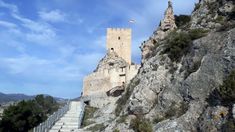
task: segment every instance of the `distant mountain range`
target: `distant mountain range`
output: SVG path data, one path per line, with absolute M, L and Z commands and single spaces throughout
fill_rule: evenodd
M 36 96 L 31 96 L 23 94 L 5 94 L 0 92 L 0 104 L 9 102 L 14 101 L 29 100 L 34 98 Z M 60 101 L 66 100 L 64 99 L 55 97 L 54 96 L 55 100 Z M 50 95 L 46 95 L 44 96 L 48 96 Z
M 34 97 L 35 96 L 30 96 L 22 94 L 8 94 L 0 93 L 0 104 L 3 103 L 14 101 L 18 101 L 25 100 L 33 99 Z

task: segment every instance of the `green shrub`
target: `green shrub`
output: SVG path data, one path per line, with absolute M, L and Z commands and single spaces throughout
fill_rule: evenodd
M 121 132 L 117 129 L 116 129 L 112 132 Z
M 89 106 L 87 106 L 86 105 L 84 114 L 83 119 L 81 125 L 81 127 L 84 127 L 94 123 L 96 122 L 92 121 L 91 121 L 88 119 L 93 118 L 95 112 L 98 108 L 93 107 Z
M 103 125 L 105 124 L 97 124 L 92 127 L 88 128 L 89 131 L 96 132 L 105 130 L 106 126 Z
M 116 122 L 120 124 L 121 123 L 125 123 L 126 121 L 127 116 L 121 116 Z
M 138 79 L 134 79 L 136 78 L 132 79 L 128 86 L 127 87 L 125 92 L 124 95 L 121 95 L 123 96 L 119 98 L 116 103 L 117 105 L 115 111 L 116 116 L 118 116 L 121 112 L 124 106 L 128 100 L 130 98 L 131 94 L 136 86 L 140 83 L 140 80 Z
M 223 100 L 230 102 L 231 101 L 235 101 L 235 70 L 233 70 L 230 74 L 224 81 L 222 86 L 220 86 L 219 92 Z
M 130 128 L 134 130 L 136 132 L 153 132 L 151 122 L 148 120 L 142 117 L 138 116 L 136 118 L 131 120 L 130 124 Z
M 158 123 L 166 119 L 164 118 L 166 117 L 161 117 L 157 116 L 153 119 L 153 123 Z
M 180 16 L 175 15 L 175 22 L 177 26 L 177 27 L 181 27 L 187 25 L 191 20 L 191 16 L 189 15 L 178 15 Z
M 217 23 L 223 24 L 225 20 L 225 17 L 219 15 L 215 20 L 216 24 Z
M 186 54 L 189 50 L 192 44 L 192 41 L 189 35 L 185 32 L 171 32 L 167 38 L 166 41 L 167 44 L 165 46 L 165 50 L 161 53 L 166 54 L 168 54 L 169 58 L 173 61 L 177 61 L 176 62 L 180 60 L 182 56 Z
M 192 40 L 198 39 L 207 35 L 208 34 L 208 30 L 205 30 L 200 28 L 198 29 L 193 29 L 188 32 L 191 39 Z
M 189 107 L 187 103 L 183 102 L 182 101 L 179 105 L 179 107 L 174 101 L 169 108 L 165 113 L 165 118 L 178 117 L 182 116 L 183 114 L 187 112 L 188 108 Z

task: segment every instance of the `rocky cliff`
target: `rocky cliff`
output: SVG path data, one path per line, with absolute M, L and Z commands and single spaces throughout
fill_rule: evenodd
M 99 131 L 144 131 L 148 132 L 155 131 L 208 131 L 235 131 L 234 110 L 233 106 L 235 103 L 235 14 L 235 5 L 233 0 L 200 0 L 190 18 L 191 20 L 182 26 L 177 25 L 177 29 L 170 31 L 162 40 L 155 40 L 157 34 L 153 33 L 152 40 L 147 42 L 153 46 L 147 50 L 149 56 L 145 56 L 144 60 L 138 74 L 126 88 L 125 92 L 117 101 L 109 120 L 103 123 L 104 128 Z

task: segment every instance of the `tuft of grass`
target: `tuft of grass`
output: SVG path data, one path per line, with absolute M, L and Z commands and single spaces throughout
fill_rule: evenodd
M 106 126 L 103 125 L 105 124 L 97 124 L 92 127 L 88 128 L 88 130 L 94 132 L 101 131 L 105 130 Z
M 84 116 L 82 122 L 81 127 L 84 127 L 89 125 L 95 123 L 94 121 L 90 121 L 89 119 L 93 118 L 95 111 L 99 109 L 94 107 L 88 106 L 86 106 L 85 109 Z
M 217 23 L 223 24 L 225 20 L 225 17 L 224 17 L 220 15 L 215 19 L 216 24 Z
M 179 117 L 183 115 L 183 114 L 187 112 L 188 108 L 189 107 L 187 103 L 183 102 L 182 101 L 178 107 L 177 105 L 174 101 L 169 108 L 165 113 L 165 118 L 168 118 L 166 119 L 173 117 Z
M 116 121 L 118 124 L 123 123 L 127 122 L 126 121 L 127 116 L 120 116 L 120 118 Z
M 130 124 L 130 128 L 134 130 L 136 132 L 153 132 L 152 127 L 152 126 L 151 122 L 143 117 L 139 116 L 135 117 L 137 118 L 131 120 Z
M 165 117 L 156 116 L 153 120 L 153 123 L 158 123 L 166 119 Z
M 199 28 L 197 29 L 193 29 L 188 32 L 191 39 L 191 40 L 195 40 L 205 36 L 208 34 L 208 30 L 204 30 L 204 29 Z
M 222 86 L 220 86 L 219 92 L 223 100 L 230 102 L 235 101 L 235 70 L 233 70 L 230 74 L 224 81 Z
M 117 105 L 116 109 L 115 110 L 115 115 L 118 116 L 119 116 L 124 106 L 127 102 L 131 95 L 131 94 L 136 86 L 140 83 L 140 80 L 138 79 L 134 79 L 136 78 L 132 79 L 128 86 L 127 87 L 125 93 L 118 99 L 116 103 Z
M 116 129 L 112 132 L 121 132 L 117 129 Z

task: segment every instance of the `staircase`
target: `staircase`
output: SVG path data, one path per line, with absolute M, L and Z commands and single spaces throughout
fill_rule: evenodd
M 48 131 L 51 132 L 77 132 L 80 126 L 83 112 L 83 108 L 85 108 L 81 105 L 84 105 L 80 102 L 77 102 L 73 101 L 70 103 L 70 107 L 67 113 L 54 124 L 56 125 L 52 126 L 52 128 Z

